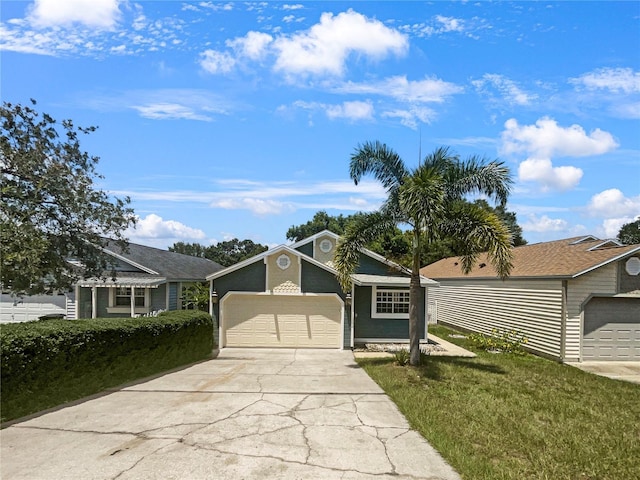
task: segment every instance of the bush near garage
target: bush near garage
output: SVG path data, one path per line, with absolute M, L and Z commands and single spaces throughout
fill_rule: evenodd
M 1 422 L 14 419 L 90 395 L 118 385 L 210 357 L 214 347 L 212 318 L 208 313 L 199 311 L 172 311 L 162 313 L 156 317 L 83 319 L 79 320 L 47 320 L 3 325 L 0 330 Z

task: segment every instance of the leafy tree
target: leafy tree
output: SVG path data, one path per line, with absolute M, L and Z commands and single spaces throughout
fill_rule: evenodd
M 267 250 L 267 246 L 257 243 L 247 239 L 241 241 L 236 238 L 232 239 L 233 240 L 220 242 L 218 244 L 210 246 L 206 257 L 226 267 L 233 265 L 241 261 L 254 256 Z
M 625 224 L 620 228 L 617 238 L 621 243 L 628 245 L 640 244 L 640 216 L 635 221 Z
M 94 185 L 94 180 L 104 178 L 95 171 L 99 159 L 81 150 L 79 136 L 95 131 L 95 127 L 75 127 L 71 120 L 63 120 L 60 125 L 46 113 L 40 114 L 31 107 L 4 102 L 0 108 L 0 168 L 2 173 L 0 223 L 0 255 L 2 259 L 1 280 L 2 288 L 15 294 L 30 293 L 67 289 L 80 277 L 101 276 L 109 266 L 109 258 L 102 251 L 109 237 L 126 249 L 124 230 L 135 222 L 133 210 L 127 207 L 129 199 L 112 198 Z M 70 267 L 69 259 L 75 259 L 82 263 L 82 270 Z
M 241 241 L 236 238 L 229 241 L 224 241 L 214 245 L 206 246 L 196 243 L 191 243 L 177 242 L 171 247 L 169 247 L 169 251 L 205 258 L 216 262 L 225 267 L 233 265 L 241 261 L 254 256 L 267 250 L 267 246 L 252 241 L 247 239 Z
M 346 225 L 361 214 L 356 214 L 345 217 L 341 214 L 337 216 L 329 216 L 326 211 L 318 211 L 311 220 L 304 224 L 290 227 L 286 234 L 288 240 L 296 242 L 302 240 L 322 231 L 327 229 L 341 236 L 346 229 Z
M 210 295 L 209 288 L 209 284 L 205 282 L 199 282 L 197 283 L 193 283 L 183 287 L 181 299 L 183 304 L 184 309 L 191 310 L 209 311 L 209 301 Z
M 169 251 L 183 254 L 196 257 L 204 258 L 208 258 L 207 255 L 208 247 L 198 243 L 194 243 L 176 242 L 174 245 L 168 248 Z
M 495 213 L 508 228 L 512 236 L 512 244 L 514 247 L 526 245 L 527 241 L 522 237 L 522 229 L 518 224 L 515 212 L 511 212 L 507 211 L 504 205 L 498 205 L 495 207 L 491 207 L 487 201 L 483 199 L 478 199 L 473 203 Z
M 508 170 L 501 162 L 491 161 L 475 156 L 463 161 L 447 148 L 439 148 L 424 158 L 416 168 L 409 170 L 398 154 L 380 142 L 369 142 L 358 147 L 351 157 L 349 174 L 356 184 L 367 174 L 372 174 L 387 190 L 388 198 L 378 211 L 365 215 L 348 226 L 336 252 L 335 263 L 339 280 L 346 290 L 351 284 L 350 276 L 357 266 L 361 249 L 369 242 L 394 229 L 400 224 L 408 224 L 412 229 L 412 255 L 409 316 L 410 365 L 418 365 L 420 361 L 419 339 L 420 255 L 423 242 L 427 244 L 442 238 L 452 238 L 462 253 L 461 269 L 468 274 L 481 252 L 487 251 L 489 258 L 501 278 L 507 278 L 512 268 L 511 236 L 508 229 L 495 213 L 463 200 L 466 195 L 480 193 L 505 204 L 512 181 Z

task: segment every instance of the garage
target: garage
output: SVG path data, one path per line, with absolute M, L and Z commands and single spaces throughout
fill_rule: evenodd
M 640 297 L 594 297 L 587 304 L 584 311 L 583 340 L 582 351 L 582 360 L 601 360 L 636 361 L 640 360 Z
M 254 294 L 237 293 L 229 292 L 220 303 L 221 347 L 312 348 L 341 348 L 342 340 L 343 302 L 336 294 L 299 294 L 291 295 L 258 293 Z
M 0 302 L 0 323 L 8 323 L 32 321 L 47 315 L 67 315 L 67 298 L 64 294 L 56 295 L 36 295 L 20 297 L 12 297 L 11 295 L 3 293 Z

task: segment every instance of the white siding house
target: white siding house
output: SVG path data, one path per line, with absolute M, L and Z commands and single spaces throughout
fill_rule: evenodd
M 523 246 L 514 249 L 514 267 L 510 277 L 504 281 L 500 280 L 485 257 L 480 259 L 477 267 L 467 275 L 462 274 L 458 257 L 441 260 L 423 268 L 420 273 L 439 282 L 441 287 L 429 290 L 431 320 L 465 330 L 490 334 L 492 329 L 521 331 L 528 339 L 528 348 L 537 353 L 562 361 L 572 362 L 586 360 L 640 360 L 640 265 L 640 245 L 624 246 L 615 241 L 605 241 L 589 236 Z

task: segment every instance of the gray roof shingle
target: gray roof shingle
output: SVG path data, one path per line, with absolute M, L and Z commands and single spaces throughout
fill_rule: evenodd
M 207 276 L 224 268 L 217 263 L 207 259 L 178 253 L 133 243 L 128 243 L 128 252 L 123 252 L 114 242 L 110 242 L 106 249 L 107 253 L 114 254 L 134 263 L 156 272 L 159 276 L 166 277 L 168 281 L 187 280 L 199 280 L 204 281 Z

